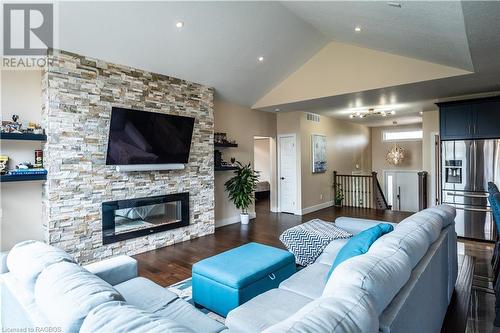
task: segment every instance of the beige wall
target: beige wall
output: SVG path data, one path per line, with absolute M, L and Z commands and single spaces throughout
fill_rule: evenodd
M 405 149 L 405 158 L 402 164 L 397 166 L 392 165 L 386 162 L 385 158 L 387 153 L 395 143 L 393 142 L 382 142 L 382 134 L 384 130 L 409 129 L 422 129 L 422 124 L 413 124 L 413 125 L 382 127 L 376 127 L 372 128 L 372 165 L 373 171 L 377 172 L 379 181 L 383 190 L 384 188 L 384 170 L 414 170 L 418 171 L 422 170 L 422 140 L 414 141 L 402 141 L 396 143 Z
M 254 140 L 254 167 L 256 171 L 259 171 L 259 181 L 265 181 L 269 182 L 271 178 L 271 160 L 270 156 L 271 150 L 271 142 L 270 138 L 260 138 Z
M 428 205 L 430 206 L 435 204 L 434 199 L 436 195 L 436 182 L 438 182 L 438 174 L 432 164 L 433 156 L 433 150 L 432 146 L 435 144 L 433 138 L 434 133 L 439 133 L 439 110 L 433 111 L 427 111 L 423 113 L 423 119 L 422 128 L 423 132 L 422 149 L 422 170 L 429 172 L 428 183 Z M 439 161 L 435 161 L 436 165 Z
M 44 240 L 44 235 L 42 225 L 42 184 L 39 180 L 31 182 L 23 182 L 1 183 L 0 192 L 1 210 L 0 214 L 1 232 L 0 247 L 2 251 L 8 250 L 16 243 L 23 240 L 31 239 Z M 25 123 L 32 121 L 40 123 L 41 119 L 41 71 L 7 71 L 1 70 L 0 74 L 1 78 L 1 114 L 3 120 L 11 120 L 12 113 L 20 116 L 20 122 Z M 33 141 L 9 141 L 1 140 L 1 154 L 11 157 L 10 165 L 12 169 L 17 163 L 25 161 L 34 161 L 34 149 L 41 149 L 41 143 Z
M 238 144 L 238 148 L 226 148 L 222 150 L 224 160 L 229 161 L 232 156 L 242 163 L 253 163 L 254 159 L 254 136 L 264 136 L 273 138 L 273 142 L 275 142 L 276 134 L 276 114 L 272 113 L 253 110 L 220 100 L 215 100 L 214 114 L 215 132 L 226 132 L 229 140 L 235 140 Z M 228 199 L 224 187 L 224 183 L 234 174 L 230 171 L 220 171 L 215 173 L 215 209 L 216 227 L 240 221 L 239 212 Z M 276 190 L 272 191 L 275 187 L 276 179 L 271 179 L 271 206 L 275 205 L 276 197 Z M 275 149 L 271 151 L 271 160 L 276 161 Z M 249 212 L 254 211 L 254 207 L 250 207 Z M 275 174 L 273 169 L 271 174 Z
M 320 122 L 308 121 L 306 112 L 291 112 L 278 114 L 278 134 L 284 134 L 297 133 L 297 144 L 299 148 L 297 153 L 300 164 L 298 172 L 300 176 L 299 182 L 300 212 L 305 213 L 330 205 L 333 199 L 333 171 L 335 170 L 341 173 L 350 173 L 354 171 L 363 171 L 367 173 L 371 171 L 371 156 L 370 129 L 365 126 L 328 117 L 320 116 Z M 326 173 L 313 174 L 311 163 L 312 146 L 311 137 L 314 134 L 326 135 L 327 139 L 327 169 Z

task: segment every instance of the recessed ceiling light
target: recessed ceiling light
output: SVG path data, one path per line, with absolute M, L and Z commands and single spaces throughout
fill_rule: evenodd
M 265 61 L 264 60 L 264 58 L 265 57 L 262 56 L 258 57 L 258 61 L 261 62 Z
M 356 26 L 354 30 L 356 31 L 354 32 L 361 32 L 361 30 L 362 30 L 360 26 Z
M 396 113 L 395 110 L 393 110 L 390 112 L 392 116 L 393 115 Z
M 419 114 L 422 115 L 423 115 L 423 111 L 420 111 Z
M 175 23 L 176 27 L 180 29 L 181 28 L 183 28 L 184 24 L 184 22 L 180 21 L 179 21 Z
M 281 110 L 279 108 L 275 108 L 274 111 L 277 112 Z

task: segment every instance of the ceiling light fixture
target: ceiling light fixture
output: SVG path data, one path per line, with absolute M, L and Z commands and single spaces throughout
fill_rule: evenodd
M 389 115 L 393 115 L 396 113 L 395 110 L 391 110 L 390 112 L 385 110 L 377 110 L 373 108 L 369 108 L 368 110 L 364 111 L 360 111 L 352 112 L 349 116 L 349 118 L 364 118 L 368 116 L 379 116 L 386 117 Z
M 175 23 L 176 27 L 180 29 L 181 28 L 183 28 L 184 24 L 184 22 L 180 21 L 179 21 Z
M 281 110 L 279 108 L 275 108 L 274 110 L 275 112 L 279 112 Z
M 361 32 L 361 30 L 362 30 L 360 26 L 356 26 L 354 30 L 356 31 L 354 32 Z
M 263 62 L 264 61 L 264 57 L 262 56 L 261 55 L 258 59 L 259 62 Z

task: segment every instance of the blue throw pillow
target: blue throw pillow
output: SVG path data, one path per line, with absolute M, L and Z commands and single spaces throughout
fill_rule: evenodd
M 387 233 L 391 232 L 394 228 L 391 224 L 381 223 L 373 227 L 363 231 L 358 234 L 354 236 L 341 248 L 336 257 L 327 275 L 327 280 L 328 280 L 335 268 L 341 263 L 350 258 L 366 253 L 370 247 L 378 238 Z

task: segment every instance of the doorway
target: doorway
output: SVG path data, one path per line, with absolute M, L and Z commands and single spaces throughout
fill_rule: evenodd
M 278 135 L 278 206 L 280 212 L 296 214 L 298 210 L 297 197 L 297 151 L 296 138 L 295 134 Z
M 392 205 L 392 210 L 412 212 L 418 212 L 418 171 L 390 171 L 384 171 L 385 194 L 389 205 Z
M 269 212 L 271 208 L 272 174 L 273 170 L 272 163 L 272 147 L 273 141 L 271 137 L 254 136 L 254 169 L 259 173 L 259 178 L 255 192 L 255 204 L 256 212 Z

